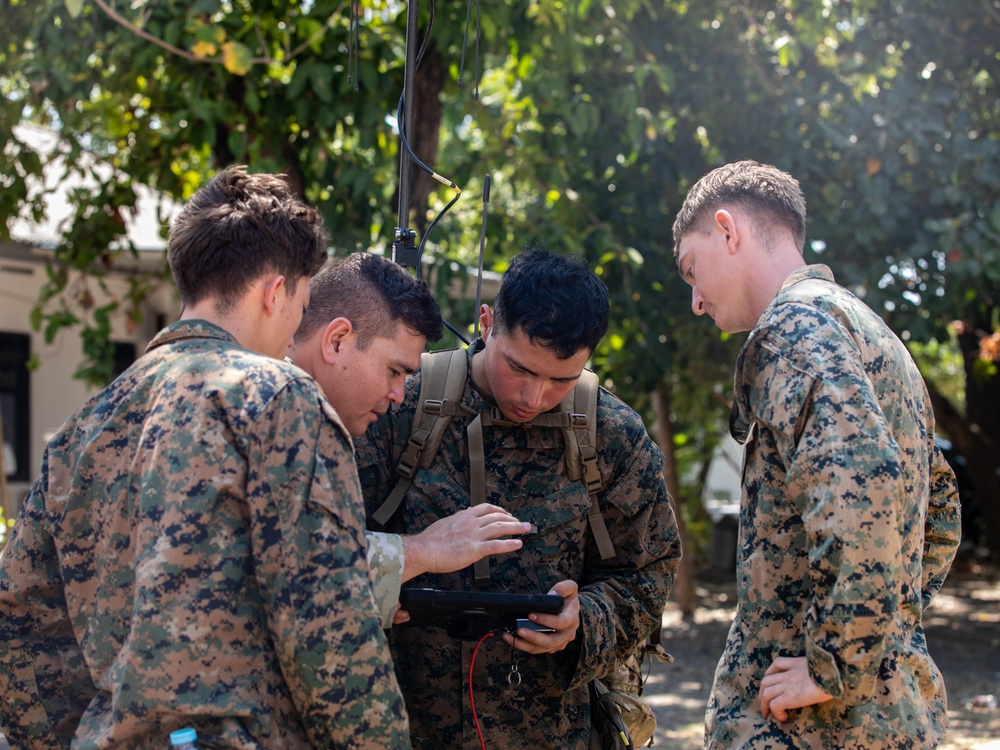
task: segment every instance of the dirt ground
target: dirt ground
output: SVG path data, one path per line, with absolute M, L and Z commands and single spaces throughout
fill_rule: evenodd
M 973 565 L 955 566 L 942 591 L 925 615 L 925 628 L 931 653 L 944 676 L 949 698 L 949 735 L 940 750 L 1000 750 L 1000 569 Z M 665 750 L 694 750 L 702 747 L 704 713 L 717 661 L 723 649 L 734 611 L 735 586 L 731 583 L 698 583 L 699 604 L 693 619 L 684 619 L 675 604 L 669 602 L 664 618 L 663 645 L 675 658 L 673 665 L 652 664 L 644 695 L 656 712 L 658 725 L 653 746 Z

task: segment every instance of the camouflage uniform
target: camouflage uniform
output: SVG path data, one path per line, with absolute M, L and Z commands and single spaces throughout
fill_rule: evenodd
M 707 748 L 931 748 L 943 738 L 947 721 L 945 686 L 928 652 L 921 624 L 922 613 L 942 584 L 959 543 L 960 521 L 954 476 L 934 444 L 934 419 L 924 383 L 905 347 L 870 309 L 835 282 L 826 266 L 808 266 L 790 275 L 739 353 L 735 380 L 736 407 L 749 433 L 746 443 L 738 559 L 738 610 L 718 667 L 706 719 Z M 807 656 L 811 678 L 835 699 L 791 712 L 786 723 L 763 717 L 757 705 L 760 682 L 777 656 Z
M 580 584 L 581 630 L 565 651 L 539 656 L 517 652 L 520 686 L 508 685 L 513 651 L 498 637 L 486 641 L 478 652 L 472 679 L 476 712 L 489 748 L 586 750 L 590 732 L 588 681 L 607 673 L 616 660 L 629 654 L 660 621 L 680 554 L 678 532 L 662 479 L 662 454 L 648 436 L 638 415 L 603 389 L 598 402 L 598 462 L 606 490 L 599 501 L 618 555 L 602 562 L 586 520 L 591 501 L 582 483 L 568 480 L 561 431 L 547 428 L 495 427 L 484 429 L 486 499 L 536 527 L 519 552 L 490 558 L 491 591 L 546 594 L 559 580 L 573 579 Z M 390 641 L 411 720 L 411 738 L 416 748 L 479 748 L 468 690 L 468 674 L 475 643 L 451 639 L 443 629 L 406 626 L 392 629 Z M 469 506 L 469 461 L 464 429 L 471 418 L 454 418 L 431 466 L 419 471 L 392 523 L 392 531 L 420 532 L 435 521 Z M 408 379 L 404 404 L 381 418 L 356 445 L 359 468 L 369 516 L 396 483 L 395 469 L 409 436 L 420 385 L 420 373 Z M 454 590 L 474 590 L 472 567 L 454 573 L 419 576 L 407 584 Z M 478 413 L 492 405 L 474 387 L 469 374 L 461 403 Z
M 202 746 L 217 748 L 409 748 L 405 710 L 376 613 L 366 564 L 362 504 L 348 435 L 310 377 L 296 367 L 247 351 L 222 329 L 203 322 L 180 322 L 161 332 L 134 366 L 77 412 L 49 443 L 41 471 L 0 560 L 0 712 L 7 737 L 15 748 L 166 748 L 169 732 L 188 725 L 197 729 Z

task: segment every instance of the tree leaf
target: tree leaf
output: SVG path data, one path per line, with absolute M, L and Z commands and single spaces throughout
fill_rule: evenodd
M 222 49 L 223 64 L 227 71 L 235 75 L 244 76 L 247 74 L 252 66 L 252 55 L 251 50 L 240 42 L 230 41 L 223 44 Z

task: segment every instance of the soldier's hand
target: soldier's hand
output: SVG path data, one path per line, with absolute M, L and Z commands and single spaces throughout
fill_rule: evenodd
M 448 573 L 465 568 L 483 557 L 511 552 L 521 548 L 521 539 L 502 538 L 525 533 L 531 529 L 530 524 L 518 521 L 515 517 L 499 506 L 484 503 L 461 511 L 435 522 L 419 534 L 402 537 L 404 552 L 403 582 L 423 573 Z
M 567 645 L 575 639 L 580 621 L 580 607 L 577 582 L 567 579 L 556 584 L 548 593 L 563 596 L 564 602 L 562 611 L 558 614 L 531 613 L 528 618 L 535 624 L 548 628 L 552 628 L 555 632 L 545 633 L 525 628 L 518 629 L 515 638 L 506 632 L 503 636 L 505 641 L 522 651 L 533 654 L 552 653 L 565 649 Z
M 771 713 L 777 721 L 782 722 L 788 720 L 788 710 L 799 708 L 824 702 L 833 698 L 813 681 L 808 670 L 808 662 L 806 657 L 779 657 L 774 660 L 762 679 L 759 696 L 759 706 L 765 719 Z

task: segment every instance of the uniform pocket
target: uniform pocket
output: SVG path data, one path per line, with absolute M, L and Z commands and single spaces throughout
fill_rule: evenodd
M 510 510 L 520 521 L 531 523 L 534 527 L 532 532 L 523 536 L 523 548 L 515 555 L 518 569 L 536 579 L 541 587 L 540 594 L 559 581 L 572 578 L 577 579 L 582 574 L 587 532 L 587 514 L 590 508 L 590 498 L 581 482 L 577 481 L 564 486 L 557 491 L 539 498 L 532 499 L 531 504 Z

